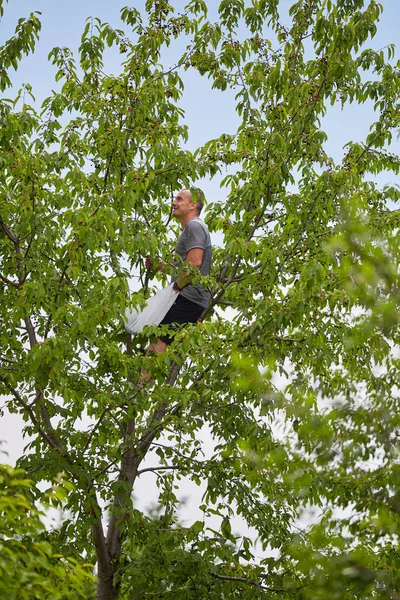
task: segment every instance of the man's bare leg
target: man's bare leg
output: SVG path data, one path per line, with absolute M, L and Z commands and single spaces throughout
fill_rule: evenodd
M 165 353 L 166 351 L 167 345 L 164 341 L 159 338 L 158 338 L 156 343 L 153 344 L 153 343 L 149 345 L 146 351 L 146 356 L 147 356 L 151 353 Z
M 151 343 L 148 347 L 146 351 L 146 356 L 147 356 L 153 353 L 157 354 L 166 352 L 167 345 L 162 339 L 158 338 L 156 343 Z M 136 387 L 140 390 L 148 383 L 151 381 L 151 374 L 144 370 L 141 370 L 139 380 Z

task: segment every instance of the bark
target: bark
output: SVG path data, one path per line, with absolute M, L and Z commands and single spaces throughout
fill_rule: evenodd
M 92 527 L 92 531 L 98 559 L 98 579 L 96 599 L 99 600 L 117 600 L 117 590 L 114 585 L 114 568 L 107 549 L 101 523 L 97 523 Z
M 114 584 L 114 579 L 115 569 L 108 550 L 104 534 L 103 526 L 101 518 L 101 511 L 94 491 L 90 494 L 93 504 L 89 511 L 93 518 L 92 529 L 92 536 L 96 551 L 98 576 L 97 592 L 96 596 L 97 600 L 116 600 L 118 596 L 118 592 Z
M 98 573 L 98 582 L 97 587 L 96 600 L 117 600 L 118 596 L 118 592 L 114 585 L 113 580 L 113 570 L 104 572 L 99 568 Z

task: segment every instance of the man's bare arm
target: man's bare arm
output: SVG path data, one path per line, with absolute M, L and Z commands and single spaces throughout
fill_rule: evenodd
M 204 249 L 200 248 L 193 248 L 188 251 L 185 263 L 198 269 L 201 265 L 203 260 Z M 176 280 L 176 284 L 181 288 L 182 288 L 190 283 L 194 275 L 194 272 L 189 273 L 185 273 L 185 268 L 183 267 L 181 274 L 178 280 Z
M 203 260 L 204 249 L 200 248 L 193 248 L 188 251 L 186 259 L 184 262 L 189 265 L 198 269 L 201 265 Z M 151 269 L 168 274 L 172 274 L 173 268 L 166 263 L 159 261 L 148 256 L 145 257 L 145 263 L 147 270 Z M 185 273 L 184 265 L 180 277 L 176 280 L 176 284 L 181 288 L 189 284 L 195 273 Z

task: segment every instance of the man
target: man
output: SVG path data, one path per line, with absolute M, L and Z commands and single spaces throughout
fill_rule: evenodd
M 183 229 L 178 239 L 175 251 L 174 270 L 171 279 L 174 283 L 173 288 L 177 295 L 177 299 L 160 324 L 176 324 L 195 323 L 208 305 L 210 298 L 210 293 L 203 288 L 199 283 L 191 283 L 196 271 L 203 276 L 209 275 L 211 266 L 212 256 L 211 239 L 207 227 L 199 217 L 203 206 L 203 200 L 201 191 L 197 189 L 192 191 L 183 188 L 176 196 L 172 202 L 172 215 L 180 221 Z M 150 344 L 147 352 L 164 353 L 168 345 L 172 340 L 170 335 L 159 337 L 155 344 Z M 163 262 L 155 266 L 150 258 L 146 256 L 146 267 L 168 272 Z M 184 269 L 185 262 L 188 266 L 188 271 Z M 171 327 L 172 332 L 175 327 Z

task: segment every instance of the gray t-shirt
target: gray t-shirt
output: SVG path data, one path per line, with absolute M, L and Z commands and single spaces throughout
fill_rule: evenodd
M 181 260 L 175 260 L 174 265 L 178 267 L 186 260 L 189 250 L 196 248 L 200 248 L 204 250 L 202 263 L 199 268 L 201 275 L 206 276 L 210 274 L 212 258 L 212 251 L 210 235 L 206 225 L 200 218 L 196 217 L 189 221 L 179 236 L 175 250 L 176 254 L 180 256 Z M 207 307 L 210 299 L 210 293 L 203 288 L 198 282 L 194 286 L 189 284 L 182 289 L 181 295 L 187 299 L 203 307 Z M 173 276 L 172 281 L 178 278 Z

